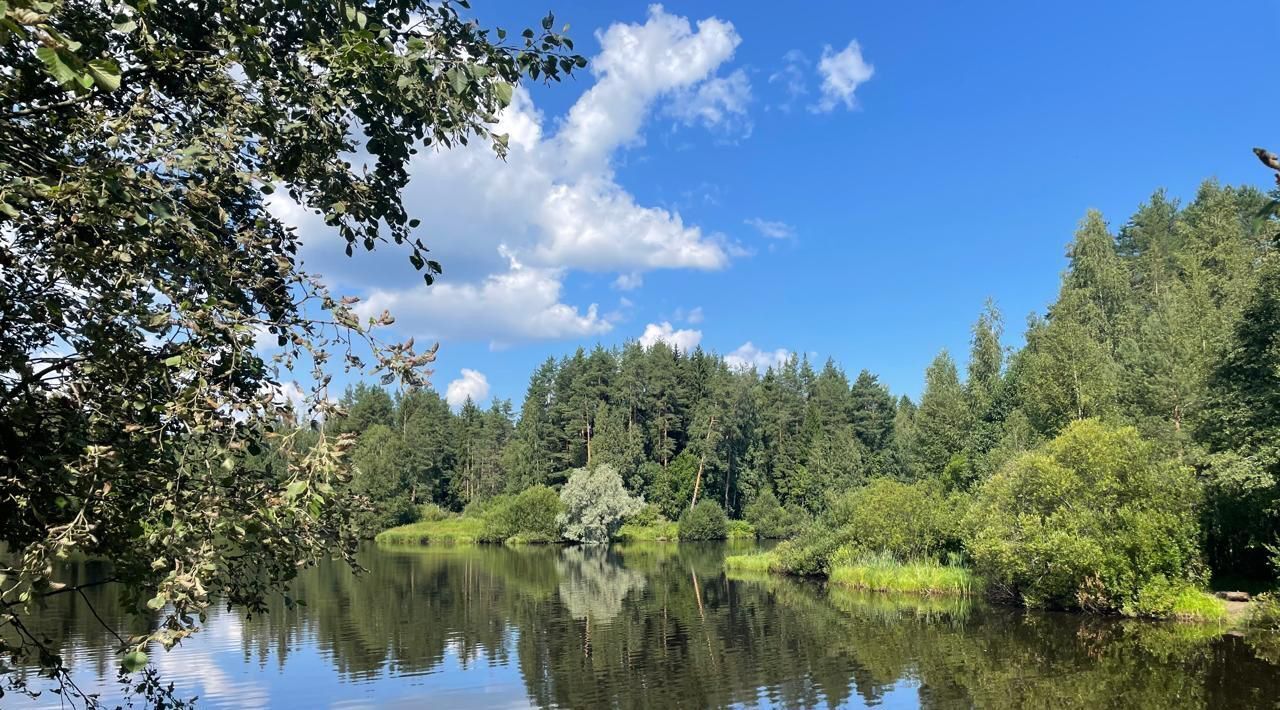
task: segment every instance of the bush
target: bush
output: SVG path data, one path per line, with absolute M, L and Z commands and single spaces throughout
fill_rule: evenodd
M 639 512 L 644 506 L 643 500 L 628 493 L 619 475 L 611 465 L 601 465 L 591 469 L 577 469 L 570 476 L 560 494 L 562 509 L 556 520 L 566 539 L 591 544 L 607 544 L 621 526 L 625 519 Z
M 757 538 L 757 534 L 755 528 L 748 522 L 744 520 L 732 520 L 727 522 L 726 537 L 731 540 L 753 540 Z
M 1280 596 L 1272 592 L 1267 592 L 1257 595 L 1253 600 L 1252 609 L 1247 620 L 1247 625 L 1252 628 L 1280 631 Z
M 785 539 L 797 533 L 799 521 L 795 512 L 783 508 L 772 491 L 767 489 L 744 508 L 744 517 L 755 529 L 757 536 L 764 539 Z
M 434 503 L 425 503 L 418 506 L 418 522 L 437 522 L 449 518 L 453 514 Z
M 832 528 L 828 523 L 816 523 L 797 536 L 778 545 L 773 552 L 776 562 L 775 568 L 782 573 L 800 576 L 827 576 L 830 572 L 834 555 L 848 543 L 841 530 Z
M 655 526 L 661 522 L 666 522 L 659 508 L 651 503 L 644 505 L 638 512 L 627 519 L 627 524 L 643 527 Z
M 981 486 L 971 513 L 969 549 L 978 571 L 996 592 L 1021 600 L 1029 606 L 1118 611 L 1138 604 L 1143 585 L 1161 576 L 1170 582 L 1200 586 L 1202 572 L 1197 555 L 1196 483 L 1189 469 L 1159 460 L 1133 427 L 1113 428 L 1092 419 L 1071 423 L 1058 437 L 1041 448 L 1013 459 Z
M 898 559 L 915 559 L 936 558 L 946 551 L 960 549 L 960 496 L 946 496 L 940 485 L 925 482 L 910 484 L 887 478 L 873 480 L 863 487 L 837 498 L 828 513 L 830 523 L 840 529 L 841 537 L 861 551 L 867 553 L 887 552 Z
M 728 521 L 721 507 L 713 501 L 708 499 L 704 499 L 695 506 L 682 513 L 678 521 L 679 531 L 679 539 L 683 541 L 710 540 L 721 540 L 726 538 Z
M 503 496 L 493 502 L 484 516 L 484 525 L 479 540 L 486 542 L 502 542 L 519 535 L 526 541 L 548 541 L 558 539 L 559 529 L 556 518 L 560 512 L 560 500 L 558 494 L 547 486 L 538 485 L 528 488 L 514 496 Z

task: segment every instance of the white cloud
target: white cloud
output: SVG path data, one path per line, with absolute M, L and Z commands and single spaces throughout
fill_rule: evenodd
M 611 152 L 619 147 L 638 144 L 641 140 L 639 130 L 649 105 L 658 97 L 676 90 L 687 89 L 707 79 L 718 66 L 729 59 L 741 40 L 731 23 L 714 18 L 699 21 L 695 32 L 687 19 L 666 13 L 661 5 L 650 5 L 648 19 L 643 25 L 615 23 L 597 36 L 603 51 L 589 64 L 598 81 L 570 110 L 559 139 L 570 172 L 606 170 Z
M 445 398 L 449 405 L 456 408 L 462 406 L 468 398 L 478 404 L 483 403 L 488 397 L 490 389 L 486 376 L 479 371 L 463 368 L 461 372 L 461 377 L 450 382 L 447 387 Z
M 627 291 L 634 290 L 643 285 L 643 274 L 636 272 L 619 274 L 613 283 L 614 288 L 621 291 Z
M 600 316 L 596 304 L 591 304 L 585 312 L 560 302 L 563 275 L 561 270 L 527 267 L 505 251 L 510 261 L 507 272 L 490 275 L 478 284 L 439 283 L 427 289 L 405 290 L 374 290 L 368 298 L 355 308 L 362 319 L 389 310 L 397 317 L 397 326 L 404 331 L 436 338 L 453 337 L 467 339 L 488 340 L 493 348 L 521 340 L 580 337 L 608 332 L 613 327 L 609 320 Z
M 652 347 L 655 343 L 662 341 L 682 352 L 691 352 L 699 343 L 703 334 L 700 330 L 686 329 L 675 330 L 671 323 L 665 321 L 660 324 L 648 324 L 639 339 L 640 345 L 646 348 Z
M 745 72 L 740 69 L 725 77 L 717 77 L 704 82 L 694 90 L 685 90 L 678 93 L 667 107 L 667 113 L 689 126 L 699 122 L 709 129 L 721 129 L 722 136 L 727 139 L 749 136 L 753 127 L 747 116 L 747 106 L 751 99 L 751 89 L 749 80 Z
M 852 39 L 845 49 L 834 53 L 829 45 L 824 47 L 821 59 L 818 64 L 818 70 L 822 79 L 820 99 L 812 109 L 817 112 L 830 112 L 840 103 L 850 110 L 856 106 L 855 91 L 859 85 L 869 80 L 874 75 L 874 67 L 864 60 L 859 43 Z
M 411 181 L 404 197 L 412 216 L 423 220 L 419 231 L 446 273 L 430 288 L 407 265 L 405 251 L 385 247 L 350 259 L 342 255 L 344 244 L 312 214 L 284 200 L 272 204 L 275 212 L 303 233 L 305 265 L 344 291 L 366 294 L 366 309 L 376 314 L 389 307 L 405 335 L 508 343 L 525 340 L 579 337 L 609 331 L 610 323 L 594 307 L 562 303 L 564 278 L 572 271 L 618 273 L 615 287 L 640 286 L 645 272 L 657 269 L 717 270 L 745 251 L 724 237 L 686 223 L 677 210 L 640 204 L 614 177 L 612 161 L 619 150 L 642 142 L 642 125 L 658 103 L 684 93 L 704 100 L 693 115 L 697 122 L 720 127 L 740 118 L 749 89 L 734 75 L 721 79 L 715 73 L 732 55 L 740 39 L 730 23 L 713 18 L 691 23 L 654 5 L 643 24 L 615 24 L 598 34 L 602 49 L 589 65 L 596 81 L 560 120 L 544 118 L 524 88 L 518 88 L 495 130 L 509 134 L 510 153 L 504 163 L 480 142 L 446 151 L 423 151 L 410 163 Z
M 792 101 L 808 93 L 808 86 L 807 75 L 810 62 L 801 51 L 792 49 L 783 56 L 784 63 L 783 68 L 771 74 L 768 80 L 770 84 L 781 84 L 788 99 L 776 107 L 787 113 L 792 109 Z
M 682 321 L 695 325 L 701 323 L 704 318 L 703 308 L 699 306 L 691 309 L 687 310 L 682 307 L 677 308 L 673 316 L 675 320 Z
M 753 227 L 762 235 L 768 238 L 775 239 L 790 239 L 796 236 L 795 228 L 787 223 L 779 221 L 772 221 L 759 218 L 752 218 L 743 221 L 748 225 Z
M 766 370 L 770 367 L 777 367 L 785 364 L 792 355 L 791 351 L 781 348 L 771 351 L 761 351 L 752 342 L 748 341 L 724 357 L 725 362 L 733 369 L 740 371 L 748 371 L 754 369 L 760 371 Z

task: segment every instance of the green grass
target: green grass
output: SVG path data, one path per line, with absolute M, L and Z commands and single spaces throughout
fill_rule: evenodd
M 776 563 L 775 555 L 765 552 L 728 556 L 724 561 L 726 571 L 733 572 L 758 573 L 767 573 L 774 570 Z
M 831 584 L 870 591 L 925 595 L 970 595 L 975 587 L 975 578 L 971 571 L 965 567 L 945 565 L 930 561 L 900 562 L 888 555 L 867 555 L 834 567 L 828 577 Z
M 483 528 L 483 521 L 476 517 L 462 516 L 427 522 L 420 522 L 389 529 L 378 534 L 375 539 L 379 544 L 402 545 L 454 545 L 475 543 Z
M 1198 621 L 1222 623 L 1227 620 L 1227 606 L 1225 601 L 1205 592 L 1189 588 L 1180 592 L 1174 600 L 1172 610 L 1172 617 L 1177 620 L 1190 621 Z
M 614 540 L 620 542 L 669 541 L 674 541 L 678 539 L 678 525 L 674 522 L 664 521 L 649 525 L 624 524 L 614 536 Z

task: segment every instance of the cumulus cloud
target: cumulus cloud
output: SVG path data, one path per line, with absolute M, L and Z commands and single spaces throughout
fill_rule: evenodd
M 386 309 L 396 315 L 398 327 L 408 332 L 439 338 L 451 337 L 467 339 L 488 340 L 494 348 L 518 341 L 545 338 L 568 338 L 601 334 L 610 331 L 613 323 L 600 315 L 596 303 L 583 310 L 561 303 L 563 270 L 527 267 L 506 251 L 509 261 L 509 268 L 504 272 L 488 276 L 479 283 L 439 283 L 429 288 L 413 290 L 375 290 L 355 309 L 362 318 L 375 316 Z
M 841 104 L 850 110 L 856 106 L 855 93 L 857 87 L 871 78 L 875 68 L 864 60 L 859 43 L 852 39 L 845 49 L 834 53 L 829 45 L 824 47 L 818 66 L 819 74 L 822 78 L 820 98 L 812 109 L 817 112 L 829 112 Z
M 693 24 L 654 5 L 643 23 L 616 23 L 598 34 L 602 50 L 590 63 L 594 83 L 560 120 L 545 117 L 523 88 L 516 88 L 512 103 L 500 114 L 497 132 L 508 134 L 509 154 L 504 163 L 480 142 L 446 151 L 424 151 L 413 159 L 406 197 L 412 216 L 422 218 L 421 234 L 446 273 L 430 288 L 405 264 L 405 252 L 388 247 L 347 260 L 341 241 L 313 215 L 284 201 L 272 204 L 277 215 L 302 229 L 306 265 L 344 290 L 367 293 L 366 308 L 376 314 L 389 307 L 407 334 L 507 343 L 537 339 L 569 338 L 606 332 L 611 326 L 593 306 L 564 304 L 564 280 L 573 270 L 621 274 L 614 283 L 621 290 L 640 286 L 645 272 L 657 269 L 717 270 L 743 252 L 740 247 L 685 221 L 677 210 L 641 204 L 615 179 L 612 162 L 618 150 L 643 143 L 642 123 L 672 96 L 693 96 L 690 112 L 677 118 L 723 131 L 730 120 L 740 120 L 749 91 L 745 75 L 716 76 L 720 67 L 731 58 L 740 40 L 731 23 L 712 18 Z
M 619 274 L 613 283 L 614 288 L 621 291 L 627 291 L 634 290 L 643 285 L 643 275 L 637 272 Z
M 740 69 L 725 77 L 719 77 L 708 80 L 699 85 L 696 90 L 685 90 L 678 93 L 668 106 L 667 113 L 688 125 L 700 123 L 709 129 L 722 129 L 721 134 L 725 139 L 750 136 L 753 125 L 747 117 L 747 106 L 751 99 L 751 89 L 749 80 L 745 72 Z
M 483 403 L 488 397 L 490 389 L 486 376 L 479 371 L 463 368 L 461 372 L 461 377 L 450 382 L 447 387 L 445 400 L 453 407 L 461 407 L 468 398 L 476 403 Z
M 767 220 L 760 218 L 752 218 L 743 221 L 748 225 L 756 229 L 761 235 L 771 239 L 787 239 L 794 238 L 796 234 L 794 227 L 784 222 Z
M 791 351 L 781 348 L 771 351 L 764 351 L 755 346 L 752 342 L 748 341 L 724 357 L 725 362 L 733 369 L 740 371 L 748 371 L 752 370 L 763 371 L 771 367 L 777 367 L 785 364 L 792 355 Z
M 674 91 L 688 89 L 708 79 L 719 66 L 730 58 L 741 40 L 731 23 L 714 18 L 698 21 L 696 32 L 686 18 L 669 14 L 659 5 L 651 5 L 647 21 L 643 25 L 616 23 L 597 36 L 603 50 L 589 65 L 598 79 L 570 110 L 559 139 L 568 170 L 591 172 L 607 169 L 609 156 L 618 147 L 637 144 L 641 141 L 639 129 L 650 104 L 659 97 Z
M 703 333 L 699 330 L 687 329 L 675 330 L 671 323 L 665 321 L 660 324 L 648 324 L 639 339 L 639 344 L 646 348 L 652 347 L 655 343 L 662 341 L 682 352 L 691 352 L 700 342 Z

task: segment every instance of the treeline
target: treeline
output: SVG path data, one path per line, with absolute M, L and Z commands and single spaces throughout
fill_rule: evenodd
M 1134 426 L 1163 458 L 1194 470 L 1204 556 L 1215 569 L 1260 572 L 1278 535 L 1280 453 L 1280 280 L 1271 197 L 1253 188 L 1232 188 L 1207 181 L 1186 207 L 1158 192 L 1115 232 L 1096 211 L 1087 213 L 1071 242 L 1059 297 L 1046 314 L 1030 318 L 1024 348 L 1002 348 L 1003 317 L 992 303 L 976 318 L 965 372 L 945 350 L 930 363 L 920 401 L 895 395 L 866 369 L 852 378 L 830 359 L 821 366 L 799 357 L 762 372 L 733 370 L 720 356 L 704 351 L 680 352 L 663 343 L 582 350 L 544 363 L 533 374 L 517 420 L 509 402 L 497 401 L 487 411 L 468 401 L 456 414 L 430 389 L 394 394 L 363 385 L 349 390 L 341 402 L 351 415 L 329 426 L 361 434 L 354 456 L 358 485 L 379 502 L 386 523 L 412 520 L 414 505 L 430 502 L 453 509 L 540 484 L 560 486 L 571 470 L 606 463 L 620 471 L 627 487 L 674 520 L 697 497 L 715 500 L 734 519 L 766 491 L 795 513 L 821 515 L 836 495 L 880 478 L 936 482 L 949 492 L 969 492 L 1015 456 L 1045 444 L 1076 419 Z

